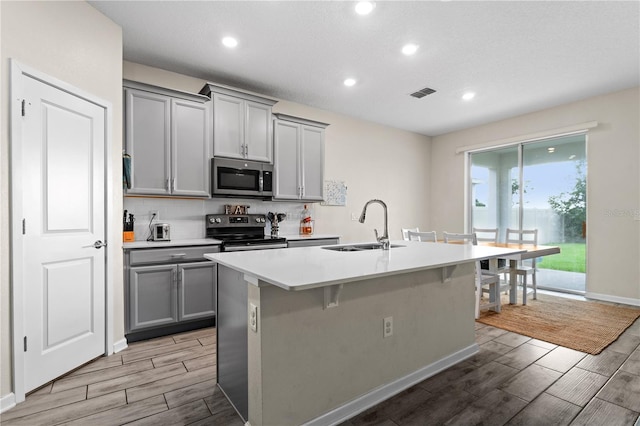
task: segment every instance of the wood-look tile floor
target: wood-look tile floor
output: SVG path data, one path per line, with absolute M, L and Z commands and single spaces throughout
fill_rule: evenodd
M 596 357 L 492 327 L 476 323 L 476 338 L 481 350 L 473 357 L 415 386 L 345 422 L 343 426 L 370 425 L 531 425 L 640 425 L 640 318 L 614 343 Z M 215 385 L 215 329 L 211 328 L 131 344 L 125 351 L 97 360 L 29 395 L 24 403 L 1 415 L 1 425 L 96 425 L 147 424 L 156 426 L 169 425 L 242 425 L 241 420 Z

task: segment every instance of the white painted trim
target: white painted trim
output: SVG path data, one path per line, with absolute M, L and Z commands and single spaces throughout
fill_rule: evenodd
M 11 246 L 11 263 L 12 267 L 11 286 L 12 314 L 13 355 L 12 372 L 14 397 L 16 404 L 25 400 L 24 379 L 24 363 L 23 340 L 24 335 L 23 288 L 23 249 L 22 238 L 17 237 L 21 235 L 22 199 L 22 184 L 21 173 L 14 173 L 15 169 L 20 171 L 22 163 L 21 150 L 16 148 L 22 140 L 21 126 L 16 124 L 20 122 L 21 112 L 21 100 L 24 89 L 22 83 L 23 74 L 22 65 L 10 58 L 10 112 L 11 116 L 10 125 L 10 148 L 11 156 L 10 160 L 11 196 L 11 227 L 12 231 Z
M 435 362 L 411 373 L 392 382 L 379 387 L 359 397 L 304 424 L 306 426 L 337 425 L 372 407 L 414 385 L 476 354 L 479 350 L 479 346 L 475 343 L 467 347 Z
M 10 394 L 4 396 L 0 398 L 0 414 L 5 412 L 16 406 L 16 402 L 14 393 L 8 393 Z
M 591 292 L 586 292 L 584 296 L 588 299 L 592 299 L 604 301 L 609 302 L 617 303 L 634 306 L 640 306 L 640 299 L 623 297 L 604 294 L 600 294 Z
M 112 230 L 114 215 L 111 202 L 113 191 L 112 179 L 113 175 L 112 164 L 112 104 L 92 94 L 23 64 L 15 59 L 10 59 L 10 147 L 11 155 L 10 162 L 11 184 L 11 228 L 12 232 L 11 247 L 11 259 L 12 273 L 11 284 L 13 349 L 12 378 L 15 403 L 19 403 L 25 400 L 23 339 L 24 335 L 24 315 L 23 278 L 22 273 L 24 250 L 21 237 L 22 199 L 22 182 L 20 174 L 12 171 L 21 170 L 22 160 L 20 149 L 14 149 L 22 142 L 21 126 L 19 125 L 21 118 L 21 99 L 23 95 L 23 77 L 32 78 L 92 103 L 105 110 L 105 171 L 106 175 L 105 190 L 105 240 Z M 105 270 L 105 355 L 110 354 L 113 340 L 113 276 L 110 272 L 113 267 L 113 258 L 107 250 Z
M 118 341 L 113 344 L 113 349 L 112 353 L 117 353 L 127 348 L 128 347 L 128 343 L 126 339 L 127 338 L 124 338 Z
M 539 140 L 564 136 L 575 134 L 583 133 L 598 126 L 598 121 L 591 121 L 570 126 L 538 132 L 530 134 L 517 136 L 493 141 L 489 141 L 476 144 L 459 147 L 456 150 L 456 154 L 467 152 L 479 151 L 490 148 L 495 148 L 511 146 L 523 143 L 531 142 Z
M 112 349 L 114 346 L 114 311 L 113 298 L 114 288 L 114 262 L 116 250 L 122 251 L 120 240 L 115 239 L 118 234 L 114 229 L 117 223 L 112 206 L 113 194 L 113 143 L 112 139 L 113 113 L 113 108 L 111 103 L 103 100 L 105 112 L 105 142 L 104 153 L 105 175 L 105 192 L 104 196 L 105 220 L 105 242 L 107 242 L 106 253 L 105 276 L 105 347 L 107 356 L 113 354 Z M 114 236 L 114 240 L 109 240 L 112 233 Z

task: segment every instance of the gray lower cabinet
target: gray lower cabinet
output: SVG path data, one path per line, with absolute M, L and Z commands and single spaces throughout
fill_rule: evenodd
M 218 245 L 204 247 L 183 247 L 160 249 L 125 250 L 125 276 L 127 307 L 126 324 L 127 337 L 130 341 L 153 337 L 192 328 L 208 320 L 208 324 L 199 326 L 213 325 L 212 321 L 216 314 L 217 265 L 213 262 L 203 260 L 203 254 L 220 251 Z
M 175 276 L 176 270 L 175 265 L 163 265 L 161 266 L 154 266 L 132 267 L 130 273 L 130 286 L 129 290 L 130 304 L 130 322 L 129 327 L 130 331 L 134 331 L 149 327 L 173 324 L 177 321 L 177 288 L 175 284 Z
M 217 278 L 216 269 L 216 264 L 212 262 L 199 262 L 201 263 L 183 264 L 177 266 L 178 284 L 178 297 L 177 304 L 178 308 L 177 317 L 178 321 L 192 320 L 212 316 L 216 314 L 216 294 L 215 283 Z

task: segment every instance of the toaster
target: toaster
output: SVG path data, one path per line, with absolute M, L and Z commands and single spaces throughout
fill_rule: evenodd
M 166 223 L 158 223 L 153 226 L 153 241 L 170 241 L 170 225 Z

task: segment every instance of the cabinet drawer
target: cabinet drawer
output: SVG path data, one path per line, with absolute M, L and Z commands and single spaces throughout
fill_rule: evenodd
M 131 250 L 130 255 L 130 265 L 166 263 L 175 263 L 199 261 L 204 260 L 203 255 L 206 253 L 220 252 L 220 248 L 217 244 L 212 246 L 182 247 L 155 249 L 139 249 Z
M 296 240 L 292 240 L 288 241 L 288 248 L 308 247 L 315 246 L 319 246 L 334 245 L 339 243 L 339 238 L 324 238 L 322 239 L 314 239 Z

